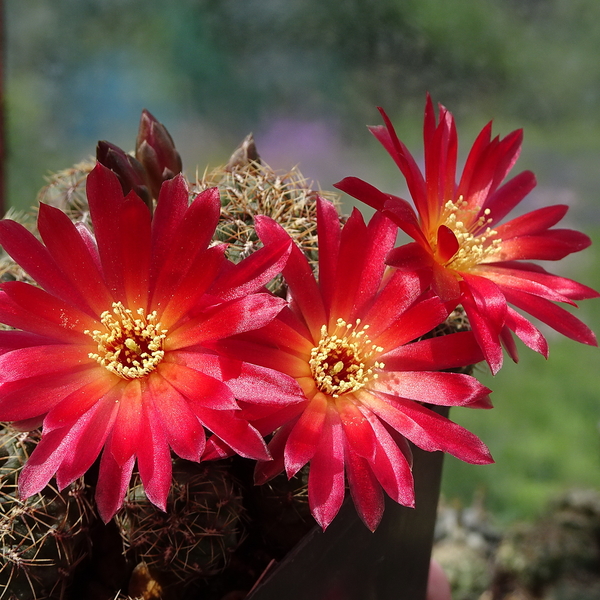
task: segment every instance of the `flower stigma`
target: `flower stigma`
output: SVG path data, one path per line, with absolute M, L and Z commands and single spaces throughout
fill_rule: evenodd
M 497 235 L 497 231 L 487 226 L 492 222 L 490 209 L 485 209 L 477 219 L 473 221 L 473 215 L 479 212 L 479 208 L 471 209 L 467 208 L 468 204 L 461 195 L 456 202 L 447 201 L 440 217 L 440 224 L 448 227 L 454 234 L 459 244 L 459 248 L 452 258 L 443 265 L 458 271 L 464 271 L 484 262 L 487 258 L 496 254 L 500 251 L 501 239 L 490 239 Z M 431 246 L 435 254 L 437 247 L 437 227 L 430 240 Z M 483 229 L 482 233 L 474 233 Z
M 366 335 L 367 325 L 360 327 L 360 319 L 356 320 L 355 324 L 348 324 L 342 319 L 338 319 L 333 333 L 330 335 L 325 324 L 321 328 L 321 338 L 317 346 L 312 348 L 309 363 L 312 375 L 318 389 L 322 392 L 334 398 L 344 394 L 354 392 L 365 386 L 369 381 L 378 377 L 374 370 L 384 368 L 384 363 L 373 360 L 374 355 L 382 353 L 384 348 L 374 345 Z
M 113 373 L 127 380 L 145 377 L 152 372 L 164 357 L 163 342 L 166 336 L 167 330 L 161 328 L 161 324 L 157 319 L 156 311 L 146 315 L 143 309 L 137 309 L 136 313 L 129 309 L 125 308 L 121 302 L 114 302 L 112 306 L 112 312 L 104 311 L 101 315 L 101 321 L 106 330 L 85 331 L 98 345 L 98 351 L 89 353 L 88 356 Z

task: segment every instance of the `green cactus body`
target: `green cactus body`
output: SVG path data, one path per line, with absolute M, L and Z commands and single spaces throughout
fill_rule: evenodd
M 182 583 L 188 584 L 199 578 L 210 576 L 220 572 L 227 564 L 231 555 L 243 540 L 241 496 L 226 464 L 208 462 L 199 464 L 177 459 L 173 466 L 173 481 L 165 513 L 157 508 L 146 498 L 139 476 L 135 477 L 127 495 L 124 509 L 115 517 L 122 537 L 126 553 L 136 562 L 143 561 L 158 580 L 167 585 Z
M 12 600 L 29 600 L 63 598 L 66 590 L 77 566 L 89 552 L 88 541 L 89 526 L 93 513 L 89 502 L 86 497 L 86 487 L 82 480 L 77 481 L 60 492 L 52 485 L 47 486 L 43 491 L 24 501 L 19 500 L 17 485 L 18 474 L 40 437 L 39 432 L 23 433 L 4 428 L 0 433 L 0 550 L 2 557 L 0 568 L 0 597 Z
M 86 194 L 86 177 L 95 165 L 95 160 L 89 159 L 76 164 L 71 167 L 52 174 L 47 179 L 47 184 L 38 192 L 37 200 L 54 206 L 62 210 L 75 222 L 83 222 L 89 226 L 90 222 L 89 209 Z
M 230 244 L 229 257 L 237 262 L 257 249 L 258 238 L 254 230 L 253 221 L 255 215 L 266 215 L 276 220 L 298 244 L 314 266 L 317 260 L 316 205 L 316 192 L 296 167 L 286 173 L 275 171 L 261 161 L 250 134 L 235 151 L 227 164 L 204 174 L 192 188 L 193 193 L 215 186 L 220 189 L 222 206 L 221 219 L 216 234 L 218 240 Z M 337 204 L 339 195 L 329 192 L 318 193 Z

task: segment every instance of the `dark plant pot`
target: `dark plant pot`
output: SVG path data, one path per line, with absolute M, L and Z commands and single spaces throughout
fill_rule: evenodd
M 311 530 L 281 562 L 273 568 L 245 599 L 252 600 L 425 600 L 427 583 L 444 455 L 440 452 L 425 452 L 413 446 L 416 509 L 407 508 L 387 499 L 384 516 L 377 530 L 373 534 L 368 530 L 357 515 L 351 499 L 347 498 L 340 512 L 325 533 L 318 526 Z

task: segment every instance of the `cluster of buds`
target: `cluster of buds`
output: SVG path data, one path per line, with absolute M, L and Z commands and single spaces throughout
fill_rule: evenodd
M 136 141 L 135 155 L 128 154 L 116 145 L 106 141 L 100 141 L 97 146 L 96 155 L 97 161 L 112 170 L 119 178 L 124 195 L 133 190 L 151 209 L 153 199 L 157 199 L 162 183 L 174 177 L 183 170 L 181 158 L 175 147 L 172 137 L 164 126 L 148 111 L 143 109 Z

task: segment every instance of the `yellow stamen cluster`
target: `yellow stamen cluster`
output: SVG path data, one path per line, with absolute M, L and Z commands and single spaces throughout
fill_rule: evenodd
M 483 262 L 486 258 L 499 252 L 501 243 L 500 239 L 491 240 L 498 232 L 486 225 L 492 222 L 490 209 L 485 209 L 482 214 L 475 220 L 470 222 L 473 217 L 473 212 L 478 212 L 479 208 L 473 209 L 466 208 L 468 203 L 461 196 L 456 202 L 450 201 L 446 202 L 439 223 L 446 226 L 453 231 L 459 244 L 459 248 L 455 255 L 447 262 L 445 266 L 459 271 L 468 269 Z M 437 227 L 433 236 L 430 241 L 435 251 L 437 244 Z M 480 231 L 485 227 L 481 233 L 474 233 Z
M 374 345 L 366 335 L 367 325 L 360 327 L 360 319 L 356 320 L 355 324 L 349 324 L 338 318 L 334 332 L 330 335 L 325 324 L 321 328 L 321 338 L 317 346 L 312 349 L 309 362 L 312 374 L 317 387 L 320 391 L 335 398 L 346 393 L 357 391 L 363 387 L 372 379 L 377 379 L 377 374 L 374 369 L 383 369 L 384 364 L 373 360 L 374 356 L 383 352 L 383 348 Z
M 89 357 L 93 359 L 110 371 L 123 378 L 128 380 L 145 377 L 154 370 L 164 357 L 163 342 L 166 336 L 167 330 L 161 328 L 161 324 L 157 319 L 157 313 L 154 311 L 146 316 L 143 309 L 138 309 L 135 314 L 129 309 L 125 308 L 121 302 L 112 303 L 112 314 L 109 310 L 102 313 L 101 321 L 106 330 L 85 331 L 98 345 L 98 353 L 89 353 Z

